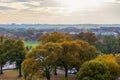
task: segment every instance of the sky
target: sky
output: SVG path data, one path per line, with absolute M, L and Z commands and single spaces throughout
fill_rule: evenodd
M 0 24 L 16 23 L 20 24 L 24 23 L 29 24 L 33 23 L 31 24 L 120 24 L 120 0 L 0 0 Z

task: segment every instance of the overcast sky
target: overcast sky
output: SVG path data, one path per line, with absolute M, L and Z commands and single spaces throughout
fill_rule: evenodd
M 84 24 L 89 23 L 102 24 L 116 24 L 120 23 L 120 0 L 0 0 L 0 23 L 33 23 L 38 24 L 36 23 L 45 24 Z

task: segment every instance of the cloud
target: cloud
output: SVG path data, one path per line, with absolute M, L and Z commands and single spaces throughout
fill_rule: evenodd
M 15 2 L 26 2 L 30 0 L 0 0 L 0 2 L 8 3 Z
M 61 6 L 61 5 L 59 1 L 61 0 L 0 0 L 0 11 L 3 11 L 4 13 L 5 14 L 0 14 L 1 20 L 2 20 L 4 24 L 4 22 L 11 23 L 9 22 L 26 23 L 33 23 L 35 22 L 40 23 L 38 22 L 45 23 L 116 23 L 120 22 L 120 15 L 119 17 L 120 11 L 120 0 L 105 0 L 105 4 L 107 5 L 101 6 L 99 7 L 101 8 L 95 8 L 95 10 L 91 9 L 83 9 L 85 10 L 78 9 L 78 11 L 73 11 L 70 9 L 69 9 L 66 7 Z M 79 2 L 82 1 L 84 0 L 79 0 Z M 77 0 L 73 0 L 75 1 Z M 6 12 L 7 11 L 9 12 Z M 12 12 L 13 11 L 15 12 Z
M 0 10 L 15 10 L 15 8 L 13 8 L 5 6 L 0 6 Z

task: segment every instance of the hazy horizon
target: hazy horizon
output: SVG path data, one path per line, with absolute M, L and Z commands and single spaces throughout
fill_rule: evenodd
M 120 15 L 119 17 L 120 11 L 120 0 L 0 0 L 0 24 L 9 24 L 13 23 L 20 24 L 120 24 Z

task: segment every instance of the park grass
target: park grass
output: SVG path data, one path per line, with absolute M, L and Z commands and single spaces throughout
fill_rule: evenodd
M 36 47 L 39 43 L 35 41 L 24 41 L 26 47 L 27 46 L 32 47 Z
M 24 80 L 22 77 L 20 77 L 22 78 L 18 77 L 18 71 L 16 70 L 5 70 L 3 75 L 0 75 L 0 80 Z M 65 74 L 59 74 L 56 76 L 53 75 L 51 78 L 51 80 L 65 80 L 64 75 Z M 67 80 L 75 80 L 75 75 L 69 75 Z M 46 80 L 46 78 L 45 78 L 41 80 Z

